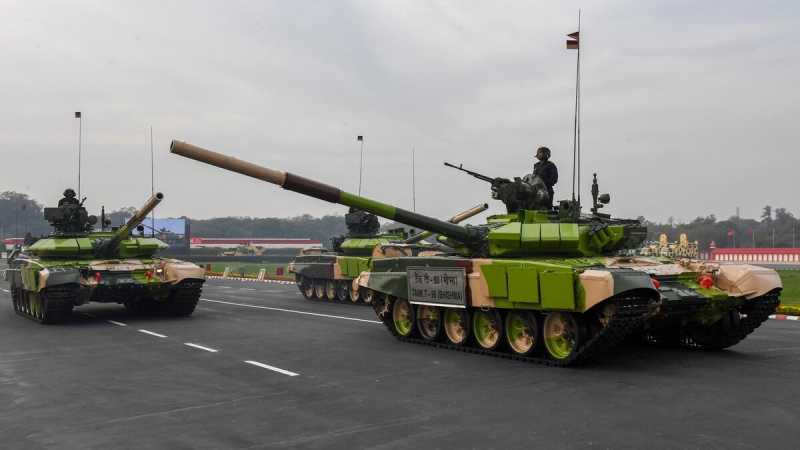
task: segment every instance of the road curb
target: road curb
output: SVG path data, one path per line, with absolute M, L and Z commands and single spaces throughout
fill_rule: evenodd
M 205 277 L 208 279 L 231 280 L 238 281 L 244 281 L 277 284 L 289 285 L 293 285 L 297 284 L 293 281 L 273 280 L 261 280 L 253 278 L 237 277 L 210 276 L 210 275 Z
M 776 314 L 774 315 L 770 315 L 769 318 L 775 320 L 783 320 L 796 321 L 800 321 L 800 316 L 787 315 L 783 314 Z

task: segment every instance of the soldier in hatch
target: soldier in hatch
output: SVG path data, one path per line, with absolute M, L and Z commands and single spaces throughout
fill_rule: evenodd
M 550 149 L 546 147 L 539 147 L 536 153 L 536 157 L 539 161 L 534 164 L 532 176 L 538 176 L 544 183 L 547 188 L 548 193 L 550 197 L 550 206 L 552 209 L 552 205 L 554 193 L 553 186 L 558 182 L 558 173 L 556 165 L 553 162 L 549 161 L 551 154 Z
M 63 198 L 59 200 L 58 205 L 59 207 L 70 204 L 75 205 L 80 205 L 76 197 L 76 194 L 74 190 L 68 187 L 63 194 Z

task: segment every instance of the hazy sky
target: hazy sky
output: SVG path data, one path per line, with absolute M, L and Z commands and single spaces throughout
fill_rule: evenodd
M 800 1 L 595 1 L 589 2 L 387 1 L 117 2 L 109 1 L 0 1 L 0 152 L 0 190 L 22 190 L 43 202 L 56 203 L 63 188 L 76 185 L 78 110 L 83 111 L 83 191 L 92 210 L 142 204 L 150 191 L 149 126 L 154 126 L 157 188 L 167 195 L 158 215 L 219 216 L 286 216 L 345 212 L 343 208 L 168 154 L 170 139 L 180 139 L 278 169 L 312 177 L 350 191 L 357 190 L 359 151 L 356 135 L 365 135 L 364 193 L 369 197 L 411 208 L 411 148 L 417 151 L 417 211 L 444 217 L 488 199 L 488 185 L 441 166 L 444 160 L 462 164 L 493 176 L 520 176 L 531 170 L 534 148 L 548 144 L 562 173 L 555 197 L 568 198 L 570 189 L 575 52 L 565 50 L 565 34 L 575 31 L 577 8 L 582 8 L 584 196 L 588 197 L 591 172 L 598 171 L 602 190 L 613 195 L 608 211 L 620 216 L 687 219 L 712 213 L 727 218 L 740 205 L 743 216 L 757 216 L 766 202 L 798 213 L 798 118 L 800 114 Z M 500 211 L 503 205 L 492 200 L 492 211 Z

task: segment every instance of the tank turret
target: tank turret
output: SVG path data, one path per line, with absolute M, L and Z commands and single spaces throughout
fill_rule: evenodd
M 587 256 L 612 253 L 622 248 L 637 246 L 646 237 L 646 230 L 639 221 L 614 219 L 605 214 L 579 215 L 572 212 L 580 209 L 572 207 L 570 214 L 560 214 L 558 209 L 520 210 L 504 215 L 489 217 L 489 224 L 477 226 L 462 226 L 409 211 L 356 195 L 325 184 L 296 175 L 271 169 L 178 141 L 173 141 L 171 151 L 176 154 L 269 182 L 290 190 L 324 200 L 349 206 L 409 225 L 440 234 L 448 240 L 448 244 L 470 256 L 517 256 L 535 254 L 566 254 Z
M 348 206 L 415 227 L 440 234 L 448 245 L 465 255 L 476 257 L 548 254 L 587 256 L 610 254 L 622 249 L 636 247 L 646 236 L 646 228 L 637 220 L 612 219 L 606 214 L 581 215 L 573 213 L 580 208 L 570 207 L 570 214 L 560 214 L 558 208 L 547 208 L 535 210 L 519 209 L 504 215 L 492 216 L 485 225 L 458 225 L 420 214 L 343 191 L 335 187 L 297 175 L 268 168 L 179 141 L 172 141 L 170 152 L 192 159 L 275 184 L 283 188 L 323 200 Z
M 120 243 L 129 236 L 132 231 L 147 217 L 163 199 L 163 194 L 159 192 L 151 196 L 139 210 L 122 226 L 112 233 L 110 237 L 98 245 L 96 253 L 101 256 L 109 256 L 117 252 Z

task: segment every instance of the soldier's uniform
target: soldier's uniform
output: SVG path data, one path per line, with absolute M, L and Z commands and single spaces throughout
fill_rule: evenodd
M 548 193 L 550 197 L 550 203 L 552 207 L 554 193 L 553 186 L 558 182 L 558 173 L 556 165 L 549 160 L 550 152 L 546 147 L 540 147 L 537 151 L 537 157 L 543 152 L 546 156 L 534 164 L 533 171 L 533 175 L 540 177 L 547 187 Z
M 63 194 L 63 198 L 59 200 L 58 205 L 59 207 L 70 204 L 75 205 L 80 205 L 76 197 L 74 190 L 70 189 L 66 189 Z

